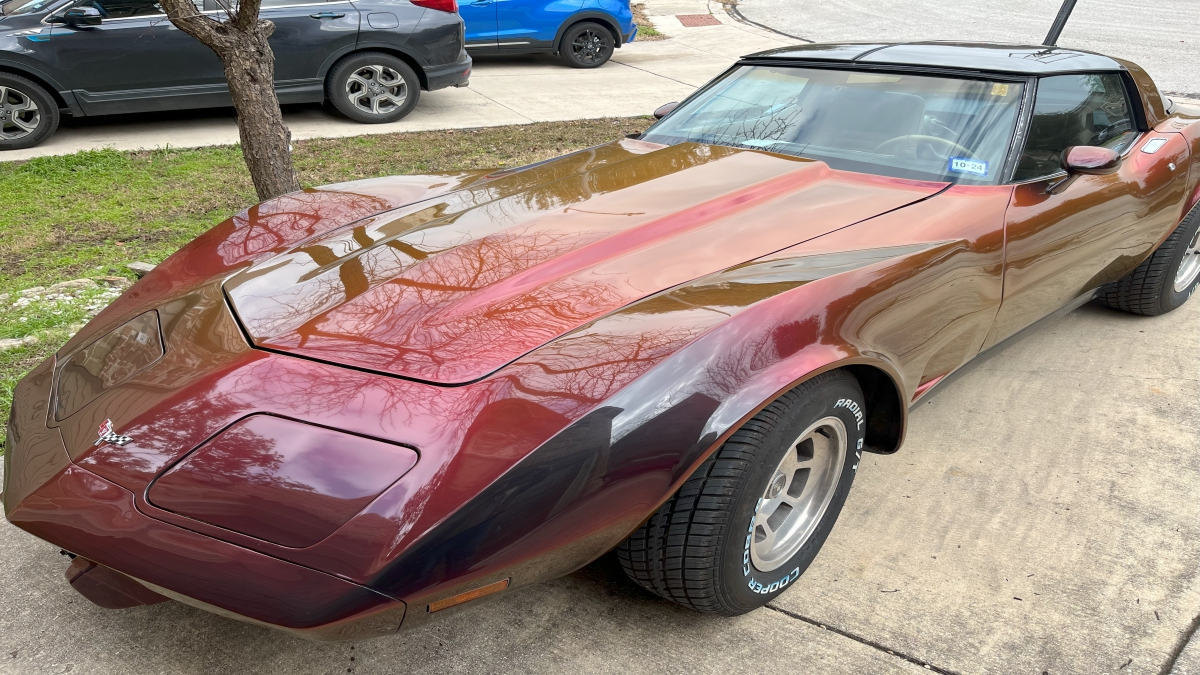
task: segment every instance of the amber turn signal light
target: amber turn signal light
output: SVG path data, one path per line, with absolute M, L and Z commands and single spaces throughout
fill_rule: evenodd
M 503 580 L 487 585 L 447 598 L 433 602 L 427 607 L 430 613 L 438 611 L 479 598 L 505 590 L 509 585 L 511 579 L 503 579 Z

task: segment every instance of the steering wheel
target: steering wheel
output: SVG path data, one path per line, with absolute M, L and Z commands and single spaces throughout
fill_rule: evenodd
M 947 159 L 954 154 L 970 156 L 972 152 L 967 148 L 953 141 L 936 136 L 914 135 L 901 136 L 887 140 L 875 148 L 874 153 L 914 159 Z

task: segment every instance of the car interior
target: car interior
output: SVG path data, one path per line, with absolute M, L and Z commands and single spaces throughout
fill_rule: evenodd
M 1090 74 L 1053 76 L 1039 80 L 1029 135 L 1013 180 L 1024 181 L 1051 175 L 1061 171 L 1061 152 L 1070 146 L 1101 146 L 1120 151 L 1127 147 L 1136 135 L 1124 86 L 1118 74 Z
M 1024 84 L 954 78 L 765 66 L 744 68 L 703 94 L 684 110 L 674 112 L 646 133 L 645 140 L 676 143 L 687 141 L 723 144 L 820 159 L 840 169 L 920 179 L 983 183 L 998 181 L 1014 128 Z

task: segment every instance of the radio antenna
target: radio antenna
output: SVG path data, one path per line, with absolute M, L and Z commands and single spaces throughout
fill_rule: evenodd
M 1064 0 L 1051 28 L 1044 41 L 1043 45 L 1051 47 L 1055 46 L 1069 17 L 1075 6 L 1077 0 Z

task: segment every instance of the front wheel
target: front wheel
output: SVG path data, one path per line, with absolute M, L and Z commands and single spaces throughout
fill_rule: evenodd
M 1200 204 L 1197 204 L 1161 246 L 1147 259 L 1125 277 L 1102 288 L 1099 297 L 1103 303 L 1115 309 L 1151 316 L 1163 314 L 1179 307 L 1192 295 L 1200 284 Z
M 607 62 L 611 57 L 615 48 L 615 41 L 610 31 L 599 24 L 591 22 L 583 22 L 569 28 L 564 34 L 559 47 L 560 58 L 568 65 L 575 68 L 596 68 Z
M 416 105 L 420 95 L 420 83 L 418 77 L 406 63 L 391 55 L 380 52 L 363 52 L 346 57 L 333 66 L 326 80 L 326 97 L 337 110 L 352 120 L 363 123 L 385 123 L 397 121 L 409 114 Z
M 23 77 L 6 73 L 0 73 L 0 150 L 12 150 L 32 147 L 42 142 L 54 132 L 59 123 L 59 108 L 54 98 L 41 86 Z
M 625 572 L 641 586 L 665 598 L 704 613 L 736 616 L 762 606 L 791 586 L 815 558 L 838 517 L 853 482 L 864 438 L 865 402 L 856 378 L 842 371 L 832 371 L 813 378 L 778 398 L 736 431 L 651 518 L 616 549 Z

